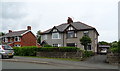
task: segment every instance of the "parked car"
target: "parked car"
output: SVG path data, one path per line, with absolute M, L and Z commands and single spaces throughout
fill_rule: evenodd
M 108 49 L 105 48 L 101 49 L 101 54 L 107 54 L 107 50 Z
M 3 58 L 13 58 L 14 54 L 14 51 L 12 47 L 8 45 L 0 45 L 0 57 Z

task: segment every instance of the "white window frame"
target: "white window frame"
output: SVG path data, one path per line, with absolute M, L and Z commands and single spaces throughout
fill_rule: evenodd
M 13 46 L 17 47 L 21 47 L 21 45 L 20 44 L 16 44 Z
M 61 47 L 61 44 L 53 44 L 53 47 L 57 47 Z M 56 45 L 57 45 L 58 46 L 56 46 Z
M 57 32 L 57 29 L 53 29 L 53 32 Z
M 86 32 L 89 36 L 89 31 L 84 31 L 83 33 L 85 36 Z
M 8 42 L 8 38 L 6 37 L 4 38 L 5 42 Z
M 17 36 L 17 37 L 15 37 L 14 38 L 14 42 L 16 42 L 22 41 L 21 40 L 20 37 Z M 17 41 L 16 40 L 16 39 L 17 38 Z
M 57 33 L 52 33 L 52 39 L 60 39 L 61 38 L 60 33 L 56 32 Z M 58 38 L 54 38 L 53 35 L 53 34 L 57 34 L 58 36 Z
M 69 30 L 73 30 L 75 29 L 71 26 L 67 29 Z

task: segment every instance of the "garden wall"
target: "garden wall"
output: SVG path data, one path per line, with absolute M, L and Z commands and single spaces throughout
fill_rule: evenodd
M 120 63 L 120 53 L 109 53 L 107 54 L 107 58 L 106 62 L 110 63 L 111 64 L 116 64 Z
M 37 56 L 43 57 L 47 57 L 58 58 L 68 58 L 81 59 L 82 55 L 82 52 L 37 52 Z

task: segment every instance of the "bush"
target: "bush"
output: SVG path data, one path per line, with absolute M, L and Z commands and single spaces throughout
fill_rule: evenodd
M 115 48 L 110 48 L 110 51 L 114 53 L 119 53 L 119 48 L 117 47 Z
M 36 56 L 36 52 L 37 48 L 36 46 L 28 46 L 26 47 L 13 47 L 15 54 L 15 55 L 24 56 Z
M 120 41 L 117 42 L 112 44 L 111 48 L 110 49 L 111 52 L 116 53 L 120 53 Z
M 89 57 L 94 55 L 94 52 L 90 51 L 83 51 L 83 58 Z

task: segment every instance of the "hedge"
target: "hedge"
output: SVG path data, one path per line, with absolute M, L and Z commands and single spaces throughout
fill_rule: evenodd
M 110 48 L 110 51 L 114 53 L 120 53 L 119 47 L 115 47 L 117 48 Z
M 35 46 L 30 46 L 26 47 L 13 47 L 15 54 L 15 55 L 24 56 L 36 56 L 37 47 Z
M 25 47 L 13 47 L 14 51 L 15 51 L 15 55 L 22 56 L 36 56 L 36 52 L 75 52 L 79 50 L 80 50 L 80 48 L 74 47 L 42 47 L 38 48 L 35 46 L 29 46 Z

